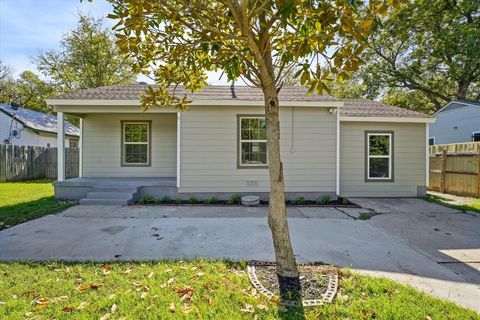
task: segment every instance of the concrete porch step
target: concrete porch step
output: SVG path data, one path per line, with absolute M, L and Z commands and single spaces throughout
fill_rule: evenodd
M 81 205 L 127 205 L 130 199 L 120 198 L 84 198 L 79 201 L 80 206 Z
M 119 192 L 100 192 L 96 190 L 87 193 L 87 198 L 108 199 L 128 199 L 128 200 L 132 199 L 133 195 L 134 192 L 123 192 L 125 191 Z
M 129 193 L 133 193 L 137 192 L 137 188 L 133 187 L 113 186 L 94 186 L 91 192 L 110 192 Z

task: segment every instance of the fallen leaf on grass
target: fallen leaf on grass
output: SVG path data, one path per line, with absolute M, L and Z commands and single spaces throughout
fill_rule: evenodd
M 168 279 L 167 283 L 170 284 L 174 281 L 174 278 L 169 278 L 171 279 Z
M 111 312 L 112 314 L 116 312 L 118 308 L 118 305 L 117 304 L 113 304 L 111 308 Z
M 268 310 L 268 307 L 267 306 L 262 304 L 258 304 L 256 307 L 261 310 Z
M 43 309 L 47 307 L 47 304 L 40 304 L 42 305 L 38 305 L 32 309 L 32 312 L 36 312 Z
M 62 310 L 62 311 L 67 312 L 72 312 L 76 310 L 77 310 L 77 308 L 70 306 L 65 306 Z
M 428 315 L 426 315 L 425 318 L 425 320 L 432 320 L 432 318 Z
M 27 291 L 21 294 L 24 296 L 28 296 L 27 297 L 31 296 L 35 296 L 38 295 L 38 292 L 34 290 L 30 290 L 32 291 Z
M 109 274 L 111 270 L 111 266 L 108 264 L 104 264 L 102 270 L 104 275 L 108 275 Z
M 179 288 L 177 289 L 177 293 L 181 300 L 182 301 L 187 305 L 190 304 L 194 291 L 192 288 L 188 287 L 184 288 Z
M 128 274 L 132 272 L 132 267 L 130 266 L 128 266 L 126 270 L 122 273 L 127 274 Z
M 240 309 L 240 311 L 245 312 L 252 313 L 254 312 L 254 308 L 253 306 L 249 304 L 245 304 L 245 308 Z
M 191 310 L 192 309 L 188 306 L 183 306 L 181 309 L 181 313 L 186 314 L 188 314 Z
M 151 278 L 154 274 L 154 272 L 150 272 L 148 276 L 146 277 Z
M 0 300 L 0 305 L 5 305 L 6 303 L 7 302 L 1 301 Z
M 170 303 L 169 309 L 171 312 L 175 312 L 175 305 L 172 301 L 172 303 Z
M 78 291 L 83 292 L 89 289 L 97 290 L 101 285 L 97 284 L 82 284 L 76 288 Z
M 81 302 L 77 308 L 77 310 L 81 310 L 85 308 L 87 304 L 87 302 Z
M 146 292 L 142 292 L 141 295 L 141 299 L 145 299 L 148 293 Z
M 100 319 L 101 320 L 105 320 L 109 318 L 111 314 L 109 313 L 107 313 L 103 315 Z
M 200 277 L 205 275 L 205 273 L 203 272 L 199 272 L 196 274 Z
M 50 301 L 50 299 L 48 298 L 38 298 L 40 299 L 36 299 L 35 302 L 36 304 L 40 305 L 44 304 L 48 304 Z

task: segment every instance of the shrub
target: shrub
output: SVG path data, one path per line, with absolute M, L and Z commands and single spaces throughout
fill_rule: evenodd
M 146 195 L 147 196 L 145 196 L 138 201 L 139 204 L 151 204 L 156 202 L 154 197 Z
M 349 200 L 345 197 L 344 197 L 340 198 L 340 200 L 341 204 L 345 205 L 349 204 Z
M 321 205 L 325 205 L 331 202 L 331 198 L 330 195 L 325 195 L 320 198 L 318 198 L 316 199 L 316 203 Z
M 293 202 L 294 205 L 301 205 L 305 204 L 305 198 L 303 197 L 300 197 L 296 198 Z
M 182 204 L 183 201 L 182 198 L 178 197 L 175 198 L 175 203 L 178 204 Z
M 172 200 L 170 196 L 165 196 L 160 199 L 160 203 L 170 203 Z
M 208 198 L 204 201 L 208 204 L 217 204 L 219 200 L 215 197 L 211 197 L 209 198 Z
M 198 201 L 196 197 L 193 196 L 191 197 L 186 201 L 190 204 L 194 204 L 198 203 Z
M 227 204 L 231 205 L 240 203 L 241 199 L 241 196 L 238 194 L 233 194 L 235 195 L 231 195 L 227 202 Z

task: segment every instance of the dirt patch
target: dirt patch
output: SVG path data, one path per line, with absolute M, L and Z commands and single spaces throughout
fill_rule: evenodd
M 327 265 L 299 265 L 298 267 L 300 275 L 300 279 L 302 300 L 304 301 L 322 301 L 331 302 L 331 298 L 335 295 L 337 288 L 337 268 Z M 274 295 L 278 297 L 280 296 L 278 279 L 276 272 L 276 268 L 275 264 L 262 264 L 256 263 L 254 266 L 257 279 L 264 288 Z M 332 279 L 334 280 L 332 284 Z

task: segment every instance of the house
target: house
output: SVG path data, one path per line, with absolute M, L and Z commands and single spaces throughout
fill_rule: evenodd
M 475 102 L 471 101 L 453 100 L 448 103 L 433 115 L 438 119 L 435 123 L 431 125 L 429 141 L 429 145 L 480 141 L 480 101 Z
M 207 86 L 200 92 L 188 94 L 191 103 L 188 111 L 180 112 L 174 109 L 153 108 L 143 113 L 139 106 L 139 97 L 146 89 L 147 85 L 116 85 L 85 90 L 48 99 L 47 103 L 57 111 L 58 122 L 61 126 L 65 114 L 81 117 L 81 173 L 80 178 L 65 180 L 62 166 L 64 154 L 59 153 L 59 181 L 55 182 L 55 196 L 60 199 L 82 199 L 80 203 L 127 203 L 145 195 L 189 198 L 193 195 L 198 199 L 214 196 L 222 200 L 233 194 L 254 194 L 267 198 L 269 189 L 263 95 L 260 89 L 248 87 L 236 87 L 234 96 L 228 86 Z M 354 197 L 412 197 L 425 194 L 428 183 L 428 150 L 429 124 L 435 120 L 424 114 L 367 100 L 339 100 L 327 95 L 307 95 L 304 87 L 283 87 L 280 92 L 281 147 L 286 187 L 286 197 L 292 199 L 300 196 L 311 199 L 324 195 Z M 181 88 L 176 91 L 182 97 Z
M 20 107 L 14 107 L 0 103 L 0 143 L 47 147 L 57 147 L 57 120 L 56 116 L 43 113 Z M 65 147 L 78 147 L 79 135 L 79 129 L 66 121 L 65 124 Z

